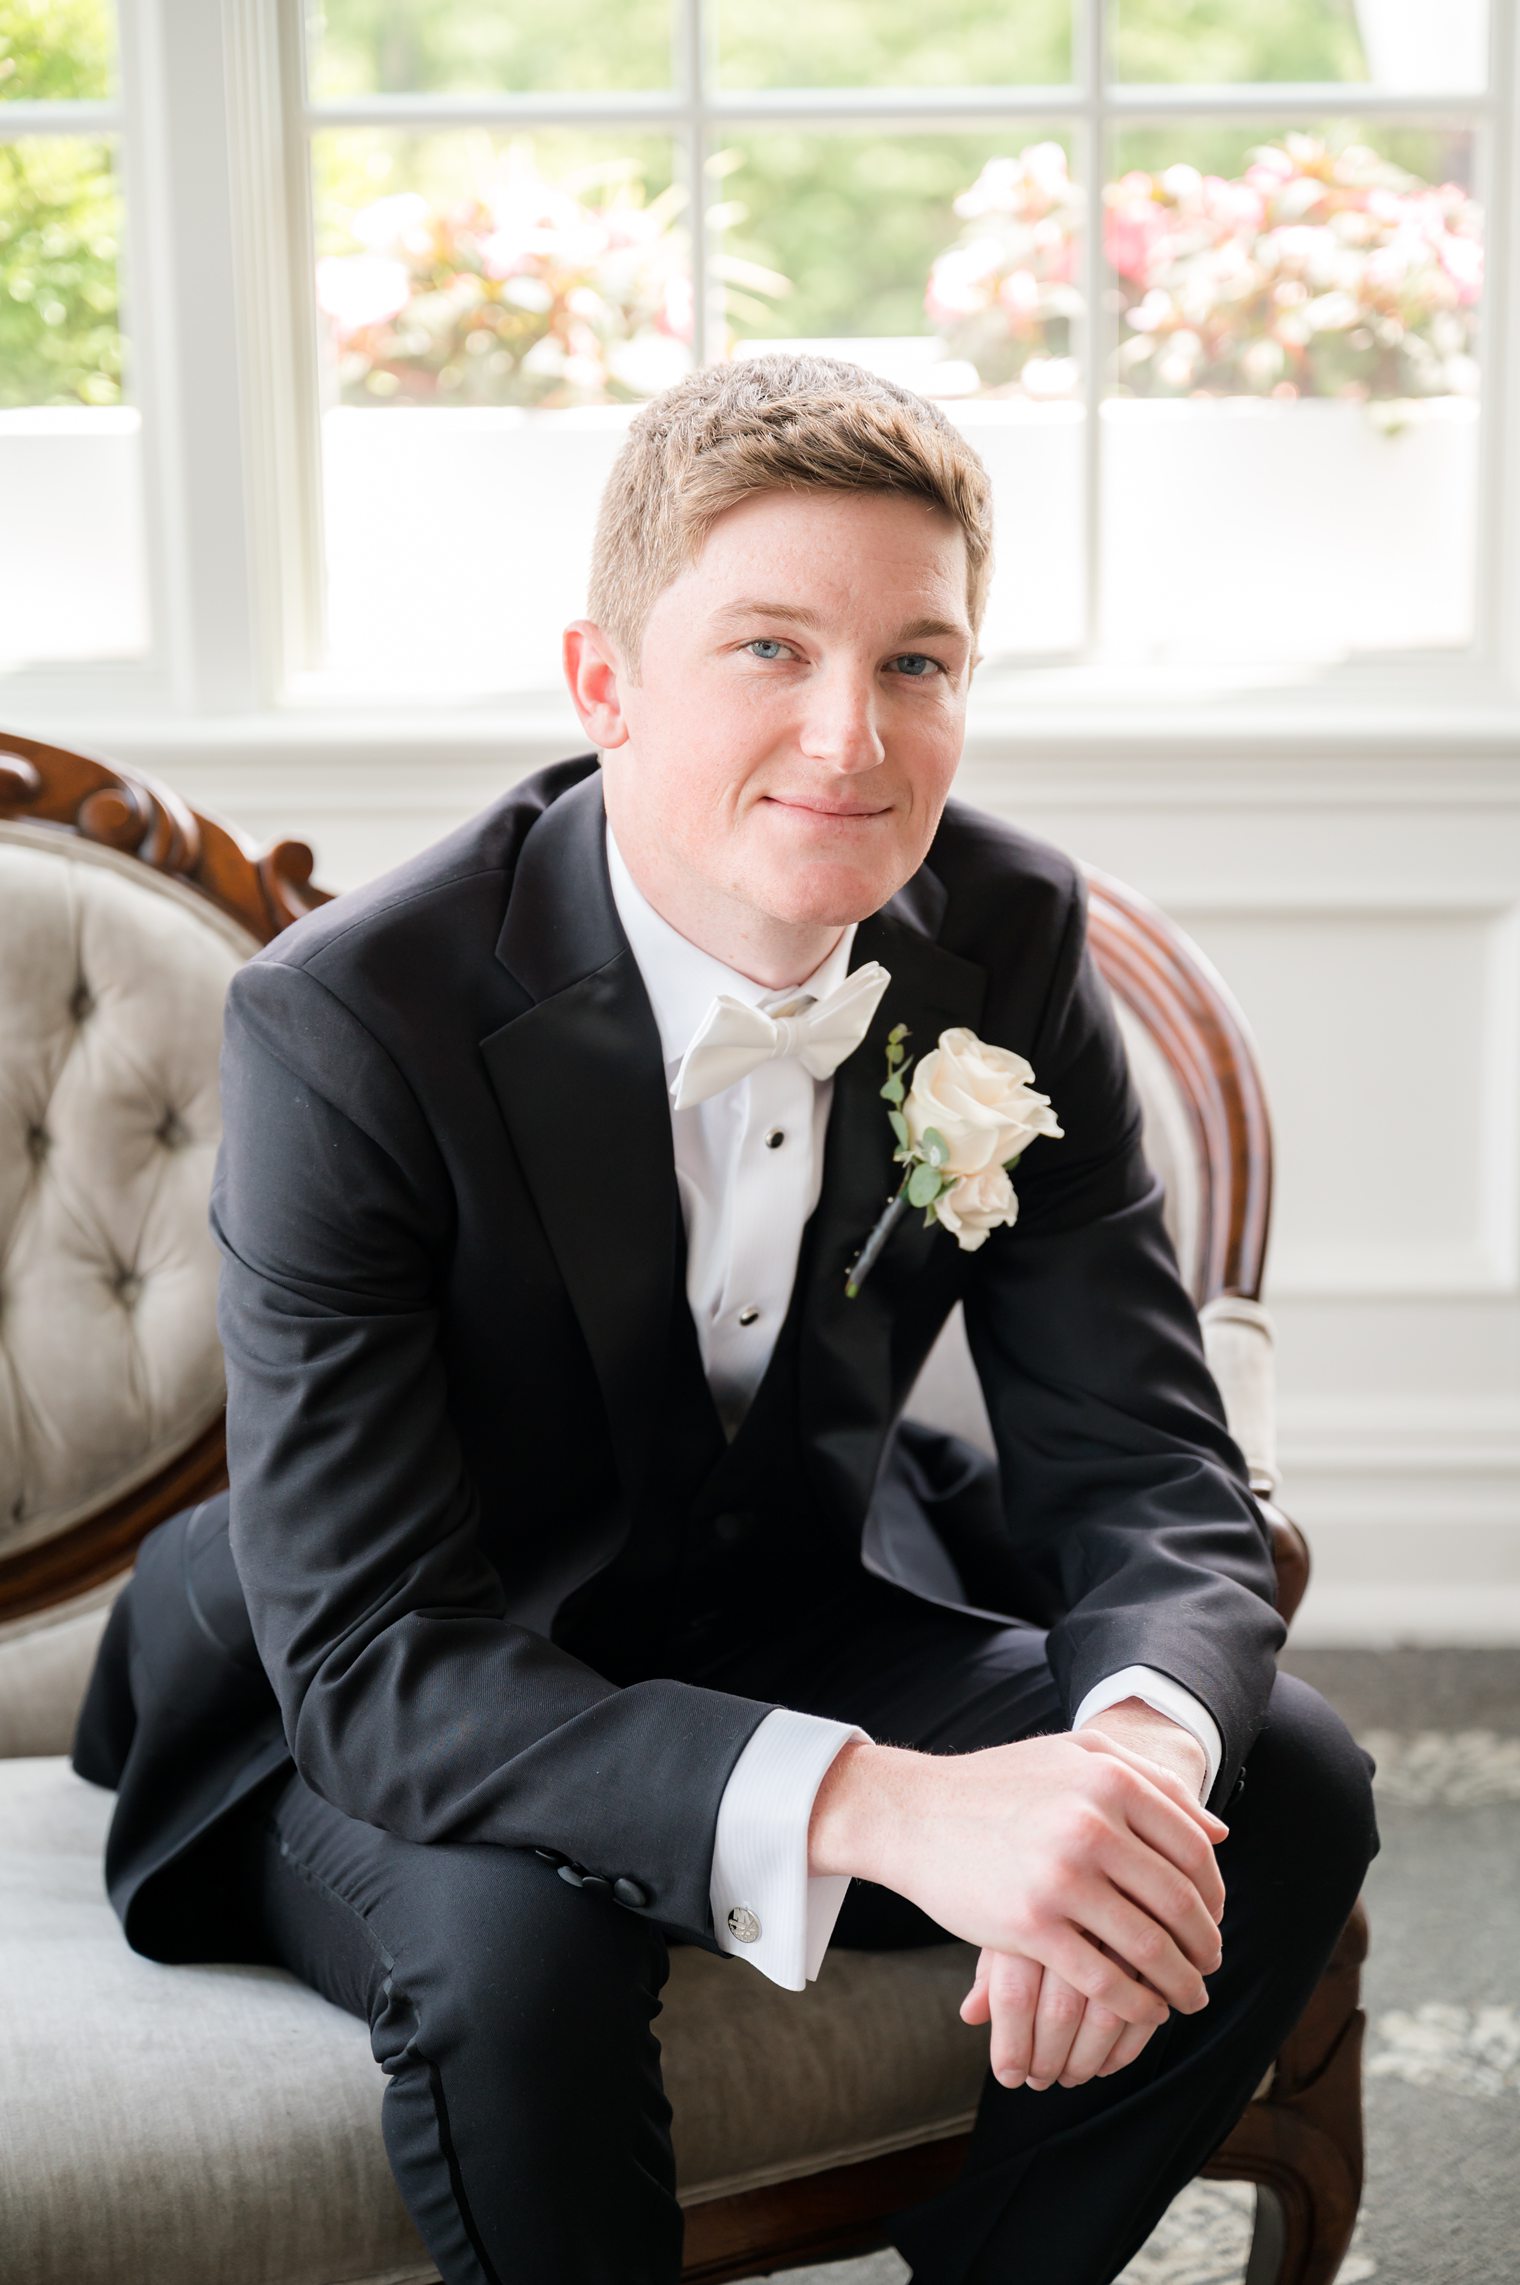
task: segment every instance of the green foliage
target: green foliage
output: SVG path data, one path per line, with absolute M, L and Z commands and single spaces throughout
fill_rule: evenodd
M 927 1164 L 921 1163 L 914 1166 L 908 1180 L 908 1200 L 911 1205 L 917 1207 L 927 1207 L 937 1199 L 943 1186 L 940 1174 L 936 1168 Z
M 1118 0 L 1115 62 L 1119 77 L 1134 81 L 1220 85 L 1275 81 L 1300 82 L 1365 82 L 1367 71 L 1353 0 Z
M 800 0 L 760 9 L 747 0 L 718 0 L 717 31 L 720 80 L 723 87 L 754 89 L 843 86 L 924 89 L 958 85 L 1057 84 L 1071 78 L 1072 0 L 1018 0 L 1016 7 L 984 0 L 882 0 Z
M 103 143 L 50 135 L 0 145 L 0 406 L 116 404 L 121 396 L 123 349 L 118 310 L 117 261 L 121 206 L 112 174 L 110 149 Z
M 924 307 L 926 279 L 935 257 L 961 232 L 953 201 L 974 181 L 986 159 L 1025 140 L 1021 126 L 1002 133 L 916 133 L 874 128 L 836 132 L 779 128 L 731 135 L 728 147 L 737 157 L 727 188 L 747 208 L 747 219 L 727 234 L 732 250 L 791 279 L 793 289 L 761 317 L 744 321 L 738 330 L 751 339 L 929 335 L 933 330 Z
M 113 0 L 0 0 L 0 100 L 105 100 L 114 93 L 115 31 Z
M 729 137 L 704 194 L 730 208 L 714 237 L 726 256 L 782 273 L 792 290 L 779 300 L 735 277 L 727 314 L 741 336 L 928 335 L 923 291 L 931 264 L 961 229 L 953 204 L 994 153 L 1016 151 L 1035 134 L 1065 142 L 1066 123 L 1011 119 L 962 131 L 746 129 Z M 628 90 L 671 85 L 673 0 L 558 0 L 548 9 L 478 0 L 308 0 L 314 99 L 375 91 Z M 0 146 L 0 405 L 118 402 L 123 363 L 116 268 L 122 221 L 106 143 L 48 136 Z M 935 0 L 792 0 L 758 11 L 742 0 L 713 0 L 721 85 L 733 88 L 1053 84 L 1069 77 L 1072 0 Z M 1127 78 L 1186 82 L 1366 81 L 1353 0 L 1117 0 L 1117 63 Z M 109 98 L 116 77 L 114 0 L 0 0 L 0 99 Z M 318 135 L 313 158 L 323 252 L 347 251 L 345 217 L 387 191 L 434 188 L 424 177 L 462 177 L 479 158 L 480 129 L 427 135 Z M 1108 171 L 1164 168 L 1179 159 L 1224 176 L 1238 173 L 1246 148 L 1306 122 L 1264 119 L 1126 129 L 1108 155 Z M 546 169 L 634 155 L 651 203 L 673 179 L 669 138 L 590 129 L 545 131 L 532 139 Z M 1364 138 L 1428 181 L 1466 180 L 1471 140 L 1454 129 L 1366 130 Z
M 489 0 L 324 0 L 311 0 L 307 15 L 314 100 L 378 92 L 526 92 L 648 89 L 669 85 L 671 61 L 670 0 L 555 0 L 553 7 Z

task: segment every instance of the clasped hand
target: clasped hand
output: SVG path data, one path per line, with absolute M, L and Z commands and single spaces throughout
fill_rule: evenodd
M 1078 1989 L 1033 1957 L 982 1947 L 974 1983 L 959 2011 L 966 2022 L 991 2024 L 991 2068 L 1002 2084 L 1042 2089 L 1053 2084 L 1076 2088 L 1096 2076 L 1110 2076 L 1135 2060 L 1152 2037 L 1156 2024 L 1130 2022 Z M 1187 1807 L 1193 1810 L 1205 1767 L 1201 1746 L 1176 1725 L 1139 1701 L 1130 1701 L 1090 1725 L 1098 1735 L 1136 1753 L 1187 1787 Z M 1190 1907 L 1186 1933 L 1201 1942 L 1188 1956 L 1205 1975 L 1218 1965 L 1221 1955 L 1216 1925 L 1224 1895 L 1214 1866 L 1214 1880 L 1197 1900 L 1210 1916 L 1206 1931 Z M 1099 1946 L 1107 1958 L 1118 1959 L 1110 1946 Z

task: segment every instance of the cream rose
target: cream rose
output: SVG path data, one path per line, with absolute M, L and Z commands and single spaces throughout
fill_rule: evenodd
M 939 1196 L 934 1208 L 936 1219 L 955 1236 L 962 1250 L 977 1250 L 993 1228 L 1015 1223 L 1019 1204 L 1007 1172 L 1001 1165 L 961 1178 Z
M 1063 1136 L 1048 1097 L 1030 1088 L 1034 1068 L 1016 1052 L 984 1043 L 966 1026 L 942 1031 L 938 1046 L 917 1061 L 903 1107 L 911 1143 L 921 1151 L 925 1132 L 932 1127 L 943 1137 L 947 1150 L 942 1172 L 964 1178 L 941 1200 L 938 1217 L 953 1227 L 945 1207 L 952 1201 L 971 1200 L 963 1179 L 998 1171 L 1035 1136 Z

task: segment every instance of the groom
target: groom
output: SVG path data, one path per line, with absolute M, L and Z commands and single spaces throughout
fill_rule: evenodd
M 893 2226 L 920 2285 L 1102 2285 L 1230 2128 L 1318 1978 L 1377 1845 L 1365 1757 L 1317 1694 L 1274 1669 L 1281 1637 L 1267 1538 L 1178 1277 L 1112 1010 L 1087 948 L 1081 875 L 1059 851 L 950 798 L 991 564 L 983 467 L 937 408 L 850 365 L 776 355 L 699 371 L 639 413 L 603 498 L 586 617 L 566 630 L 563 664 L 592 751 L 537 771 L 431 849 L 297 923 L 237 973 L 226 1003 L 223 1140 L 214 1186 L 231 1489 L 151 1533 L 113 1610 L 74 1743 L 79 1773 L 118 1790 L 105 1872 L 129 1942 L 154 1959 L 273 1959 L 370 2022 L 390 2164 L 445 2285 L 668 2285 L 680 2272 L 681 2216 L 653 2023 L 673 1941 L 701 1944 L 803 1991 L 829 1946 L 965 1939 L 981 1948 L 965 2018 L 988 2025 L 990 2068 L 964 2179 Z M 846 1279 L 900 1174 L 883 1086 L 894 1034 L 915 1068 L 946 1034 L 934 1103 L 953 1145 L 982 1130 L 1019 1055 L 1052 1106 L 1005 1184 L 1002 1147 L 942 1216 L 903 1215 L 853 1293 Z M 925 1356 L 958 1301 L 995 1434 L 997 1466 L 899 1416 Z

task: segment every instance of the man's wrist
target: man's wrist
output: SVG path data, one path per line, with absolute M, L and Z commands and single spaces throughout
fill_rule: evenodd
M 932 1758 L 912 1751 L 854 1739 L 844 1744 L 825 1772 L 815 1795 L 808 1833 L 808 1874 L 838 1874 L 880 1880 L 890 1851 L 891 1835 L 898 1827 L 906 1788 L 913 1782 L 911 1765 Z
M 1093 1715 L 1082 1725 L 1084 1730 L 1096 1729 L 1138 1754 L 1155 1759 L 1184 1780 L 1199 1800 L 1203 1797 L 1208 1771 L 1208 1757 L 1202 1742 L 1180 1723 L 1139 1699 L 1131 1698 Z

